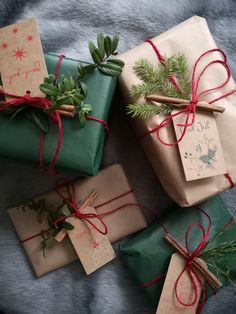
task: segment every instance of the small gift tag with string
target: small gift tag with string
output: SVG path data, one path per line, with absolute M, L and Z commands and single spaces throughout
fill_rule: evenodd
M 37 27 L 36 21 L 34 18 L 22 22 L 5 27 L 0 29 L 0 68 L 3 87 L 5 92 L 18 95 L 25 95 L 27 91 L 30 91 L 31 96 L 43 96 L 39 89 L 40 84 L 43 83 L 44 77 L 48 76 L 48 74 L 45 62 L 40 38 Z
M 179 313 L 192 314 L 196 313 L 202 289 L 201 290 L 201 285 L 193 273 L 191 273 L 191 277 L 187 270 L 182 273 L 184 269 L 186 264 L 186 260 L 178 253 L 174 253 L 171 258 L 167 274 L 165 280 L 162 292 L 156 313 L 157 314 L 162 314 L 166 313 L 170 314 Z M 203 285 L 203 280 L 200 275 L 200 280 L 202 280 Z M 194 280 L 195 287 L 194 289 L 193 281 Z M 180 278 L 181 272 L 182 274 Z
M 182 137 L 178 144 L 181 159 L 185 175 L 186 180 L 189 181 L 223 174 L 227 172 L 222 149 L 219 137 L 215 118 L 213 113 L 198 111 L 195 117 L 195 123 L 185 129 L 184 125 L 186 122 L 186 114 L 181 114 L 174 117 L 173 121 L 176 138 L 179 139 Z M 190 121 L 192 118 L 191 113 L 189 119 Z
M 79 208 L 80 212 L 85 217 L 70 217 L 65 220 L 75 227 L 73 230 L 67 230 L 68 235 L 75 250 L 84 268 L 87 275 L 88 275 L 95 271 L 116 257 L 115 253 L 109 240 L 105 233 L 106 233 L 106 227 L 100 219 L 96 218 L 97 213 L 94 207 L 89 206 L 93 201 L 98 194 L 94 192 L 89 195 L 89 196 L 83 203 Z

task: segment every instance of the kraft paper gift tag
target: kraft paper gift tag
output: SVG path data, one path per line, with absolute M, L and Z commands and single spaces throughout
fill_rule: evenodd
M 35 19 L 33 18 L 25 21 L 8 26 L 0 29 L 0 72 L 4 91 L 16 95 L 21 96 L 25 95 L 27 91 L 30 91 L 31 96 L 44 96 L 39 89 L 39 85 L 43 83 L 44 77 L 48 76 L 48 74 L 45 62 L 41 43 Z
M 140 230 L 145 228 L 147 225 L 146 221 L 140 208 L 137 206 L 125 205 L 138 203 L 125 175 L 123 168 L 119 165 L 114 165 L 100 171 L 97 176 L 80 180 L 74 183 L 76 198 L 76 202 L 82 201 L 87 198 L 92 191 L 97 191 L 98 195 L 93 204 L 98 214 L 101 214 L 121 206 L 122 208 L 114 213 L 103 217 L 103 220 L 106 225 L 108 230 L 107 237 L 111 243 Z M 47 257 L 45 259 L 40 248 L 41 242 L 41 237 L 39 236 L 24 242 L 22 244 L 28 256 L 37 276 L 41 276 L 47 273 L 72 262 L 78 260 L 78 256 L 68 236 L 60 243 L 54 240 L 50 240 L 48 247 L 45 252 Z M 46 216 L 40 224 L 36 212 L 26 208 L 25 212 L 20 211 L 15 207 L 7 210 L 11 220 L 21 241 L 41 232 L 42 229 L 48 228 Z M 54 190 L 35 199 L 40 199 L 45 198 L 48 205 L 52 206 L 52 210 L 56 210 L 57 207 L 62 204 L 62 200 Z M 113 199 L 112 202 L 106 202 Z
M 187 127 L 185 135 L 178 144 L 179 151 L 185 175 L 186 180 L 189 181 L 223 174 L 227 172 L 225 164 L 224 157 L 218 133 L 215 117 L 213 113 L 197 112 L 195 118 L 195 122 L 191 127 Z M 177 140 L 182 135 L 183 131 L 183 126 L 182 126 L 186 119 L 186 115 L 179 115 L 173 118 L 173 123 Z
M 149 119 L 144 120 L 140 119 L 131 119 L 133 126 L 138 137 L 141 138 L 140 142 L 155 172 L 166 191 L 180 206 L 188 206 L 199 203 L 216 194 L 223 191 L 232 185 L 228 177 L 222 174 L 196 180 L 187 181 L 182 164 L 178 146 L 170 147 L 165 146 L 159 141 L 155 132 L 144 137 L 142 137 L 145 133 L 153 129 L 163 121 L 163 116 L 157 115 Z M 216 44 L 209 30 L 206 20 L 198 16 L 194 16 L 151 40 L 156 46 L 162 55 L 169 57 L 174 54 L 182 54 L 186 57 L 191 76 L 191 72 L 196 61 L 200 55 L 208 50 L 216 48 Z M 226 166 L 226 171 L 232 179 L 234 185 L 236 182 L 236 146 L 234 138 L 234 134 L 236 134 L 236 94 L 223 98 L 215 104 L 226 109 L 223 114 L 215 114 L 215 119 Z M 129 94 L 133 84 L 137 86 L 140 82 L 133 70 L 134 63 L 142 58 L 147 59 L 153 65 L 158 67 L 160 62 L 152 46 L 146 42 L 124 53 L 120 57 L 125 63 L 122 73 L 119 79 L 125 98 L 125 104 L 143 102 L 143 99 L 137 99 Z M 215 65 L 207 70 L 207 77 L 203 79 L 199 87 L 199 92 L 209 89 L 215 86 L 220 85 L 226 76 L 225 68 L 219 65 Z M 229 81 L 222 89 L 215 91 L 208 95 L 204 95 L 200 100 L 209 101 L 222 95 L 228 91 L 235 89 L 235 82 L 231 77 Z M 163 140 L 168 143 L 176 140 L 173 125 L 169 125 L 161 130 Z M 214 146 L 212 150 L 204 152 L 202 160 L 204 159 L 212 165 L 212 159 L 216 157 Z M 220 54 L 216 54 L 206 57 L 206 63 L 221 58 Z
M 178 253 L 174 253 L 171 258 L 160 299 L 156 313 L 157 314 L 172 314 L 176 313 L 183 314 L 195 314 L 197 309 L 201 293 L 201 287 L 195 276 L 193 275 L 196 284 L 197 290 L 197 295 L 196 302 L 191 306 L 185 306 L 180 303 L 176 297 L 174 287 L 179 275 L 183 270 L 185 266 L 186 262 L 185 258 Z M 178 296 L 182 302 L 186 304 L 190 304 L 194 300 L 195 296 L 191 279 L 187 270 L 182 274 L 178 284 Z
M 115 258 L 115 253 L 107 236 L 100 233 L 90 225 L 87 221 L 82 219 L 77 219 L 72 217 L 65 220 L 71 223 L 75 228 L 72 230 L 68 230 L 68 235 L 77 254 L 85 270 L 87 275 L 88 275 L 95 271 L 110 261 Z M 82 213 L 89 213 L 96 214 L 95 208 L 91 207 L 87 207 L 81 210 Z M 96 226 L 98 228 L 104 229 L 101 222 L 96 219 L 92 219 L 92 221 Z

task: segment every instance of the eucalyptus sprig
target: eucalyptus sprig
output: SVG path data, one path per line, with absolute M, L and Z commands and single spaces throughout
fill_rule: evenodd
M 120 36 L 116 35 L 112 37 L 102 35 L 104 34 L 100 32 L 97 36 L 97 47 L 91 40 L 88 45 L 91 56 L 94 62 L 93 64 L 89 64 L 84 66 L 79 66 L 78 73 L 78 79 L 80 79 L 86 74 L 92 71 L 96 68 L 104 74 L 112 76 L 119 76 L 121 73 L 125 63 L 121 60 L 116 58 L 111 58 L 111 56 L 115 56 L 118 52 L 116 51 L 118 46 L 119 41 L 119 37 Z
M 136 62 L 133 68 L 136 75 L 141 81 L 141 83 L 132 86 L 130 93 L 135 98 L 145 97 L 152 94 L 157 94 L 170 97 L 186 99 L 189 99 L 191 92 L 191 85 L 189 77 L 189 71 L 186 57 L 182 54 L 178 55 L 167 56 L 160 64 L 158 68 L 145 59 L 141 59 Z M 127 113 L 133 117 L 137 117 L 143 119 L 149 118 L 158 114 L 163 115 L 169 115 L 174 108 L 172 105 L 166 104 L 155 105 L 152 103 L 135 104 L 137 103 L 127 105 Z M 175 77 L 180 88 L 177 90 L 170 80 L 170 77 Z
M 73 230 L 74 226 L 70 223 L 64 220 L 62 220 L 55 224 L 56 220 L 61 217 L 68 213 L 72 213 L 72 210 L 67 205 L 63 204 L 54 211 L 53 212 L 52 207 L 47 204 L 45 199 L 33 200 L 35 199 L 29 199 L 25 204 L 18 206 L 18 210 L 25 212 L 27 208 L 34 211 L 37 213 L 37 218 L 39 223 L 42 224 L 43 221 L 42 216 L 46 214 L 46 219 L 48 224 L 48 228 L 41 231 L 41 248 L 43 252 L 44 257 L 46 257 L 46 249 L 50 240 L 55 237 L 60 230 L 64 229 L 69 230 Z

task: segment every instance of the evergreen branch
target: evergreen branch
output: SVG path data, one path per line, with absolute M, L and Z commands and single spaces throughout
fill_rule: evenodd
M 133 69 L 138 78 L 146 83 L 150 84 L 154 83 L 155 84 L 158 80 L 158 69 L 147 60 L 145 59 L 141 59 L 137 61 L 136 62 L 133 68 Z
M 157 85 L 153 83 L 154 84 L 146 83 L 139 83 L 141 84 L 133 85 L 131 88 L 131 93 L 130 91 L 131 96 L 138 98 L 142 96 L 146 96 L 145 97 L 149 95 L 154 94 L 158 91 L 158 89 Z
M 173 109 L 173 107 L 169 105 L 156 105 L 148 103 L 144 103 L 138 104 L 140 103 L 137 103 L 133 104 L 129 104 L 127 107 L 127 113 L 131 115 L 132 117 L 136 117 L 142 119 L 147 119 L 156 115 L 166 115 L 170 114 Z
M 226 254 L 236 253 L 236 240 L 232 240 L 221 244 L 215 247 L 210 248 L 206 248 L 200 253 L 199 257 L 205 259 L 203 260 L 213 259 L 217 259 L 224 256 Z

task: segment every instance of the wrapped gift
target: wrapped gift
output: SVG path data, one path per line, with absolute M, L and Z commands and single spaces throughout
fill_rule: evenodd
M 104 214 L 101 219 L 107 228 L 107 237 L 112 243 L 128 235 L 146 227 L 146 222 L 142 212 L 137 203 L 133 191 L 128 182 L 124 172 L 120 165 L 114 165 L 100 171 L 98 175 L 94 177 L 80 180 L 74 183 L 76 199 L 76 203 L 85 199 L 91 192 L 95 191 L 99 194 L 94 201 L 93 205 L 98 215 Z M 53 238 L 49 241 L 44 255 L 41 249 L 42 237 L 41 231 L 48 229 L 48 224 L 47 215 L 40 215 L 40 219 L 38 219 L 39 211 L 31 209 L 26 206 L 22 211 L 20 206 L 8 209 L 8 213 L 23 246 L 29 258 L 37 276 L 39 276 L 63 266 L 71 262 L 78 260 L 78 256 L 70 240 L 67 236 L 59 243 Z M 55 212 L 58 207 L 63 201 L 61 197 L 55 190 L 36 199 L 36 204 L 40 199 L 45 201 L 51 212 Z M 77 237 L 78 241 L 83 238 L 89 236 L 89 229 L 82 232 Z M 96 220 L 91 219 L 92 222 L 97 225 Z
M 105 135 L 104 125 L 94 121 L 87 121 L 85 127 L 81 128 L 78 119 L 64 117 L 62 120 L 63 132 L 63 136 L 61 148 L 57 159 L 56 166 L 75 170 L 84 175 L 96 175 L 98 171 L 102 157 Z M 0 116 L 1 134 L 0 138 L 1 152 L 2 156 L 38 162 L 39 156 L 40 133 L 39 128 L 26 118 L 20 116 L 12 121 L 6 116 L 2 114 Z M 116 78 L 102 74 L 98 70 L 94 70 L 94 72 L 86 76 L 85 81 L 88 87 L 89 92 L 86 99 L 89 104 L 93 104 L 93 116 L 105 121 L 107 121 L 112 98 L 116 84 Z M 58 130 L 55 124 L 50 121 L 49 131 L 45 137 L 44 152 L 43 157 L 46 165 L 51 161 L 56 149 L 58 134 Z M 62 75 L 76 77 L 78 72 L 78 65 L 83 63 L 76 60 L 67 58 L 63 58 L 60 68 L 59 74 Z M 47 67 L 49 73 L 54 74 L 58 62 L 59 56 L 51 54 L 46 54 L 45 59 Z
M 184 157 L 180 153 L 180 142 L 170 146 L 164 143 L 174 143 L 176 139 L 176 131 L 173 127 L 171 118 L 162 125 L 162 121 L 166 118 L 158 114 L 150 118 L 144 119 L 135 118 L 131 119 L 138 137 L 151 164 L 166 191 L 181 207 L 196 204 L 234 185 L 236 181 L 236 146 L 232 134 L 235 134 L 236 128 L 235 124 L 236 112 L 235 104 L 236 100 L 236 95 L 232 93 L 206 108 L 216 105 L 225 112 L 210 114 L 216 124 L 223 153 L 221 159 L 225 161 L 225 167 L 220 167 L 220 171 L 208 177 L 206 170 L 213 171 L 213 161 L 218 162 L 220 158 L 216 155 L 220 150 L 218 145 L 210 146 L 209 142 L 216 139 L 218 135 L 214 135 L 205 143 L 199 141 L 199 146 L 194 147 L 194 153 L 187 155 L 188 151 L 184 151 Z M 136 85 L 136 91 L 142 88 L 143 81 L 140 80 L 135 72 L 134 67 L 137 61 L 145 59 L 157 68 L 161 66 L 166 58 L 181 55 L 185 56 L 189 70 L 188 76 L 190 82 L 194 66 L 198 58 L 208 50 L 215 49 L 216 45 L 210 33 L 205 18 L 194 16 L 159 36 L 121 55 L 121 59 L 126 63 L 120 79 L 120 84 L 126 99 L 127 104 L 144 103 L 145 99 L 131 96 L 132 86 Z M 222 84 L 227 77 L 226 69 L 227 65 L 223 54 L 218 51 L 212 52 L 201 57 L 195 81 L 203 68 L 211 61 L 218 61 L 213 66 L 209 66 L 201 79 L 197 94 Z M 201 101 L 207 102 L 217 98 L 234 89 L 236 85 L 231 77 L 224 87 L 198 97 L 195 103 L 191 101 L 195 95 L 180 101 L 181 107 L 185 102 L 199 109 L 201 104 L 196 102 Z M 201 164 L 200 168 L 205 171 L 204 176 L 198 179 L 187 180 L 183 168 L 184 163 L 187 159 L 193 162 L 193 157 Z M 173 91 L 176 81 L 173 77 L 168 77 L 173 86 L 168 85 L 169 91 Z M 188 141 L 188 145 L 196 143 L 198 139 L 194 138 Z M 200 116 L 200 110 L 196 110 L 195 122 Z M 185 135 L 186 139 L 192 129 L 188 128 Z M 205 145 L 205 148 L 200 155 L 201 145 Z M 162 98 L 163 104 L 171 100 Z M 201 115 L 207 116 L 206 111 L 201 111 Z M 161 130 L 153 131 L 161 125 Z M 189 106 L 189 115 L 193 112 Z M 138 76 L 142 76 L 141 69 Z M 150 96 L 149 100 L 156 99 Z M 160 103 L 160 97 L 156 104 Z M 178 105 L 174 100 L 174 105 Z M 191 115 L 189 123 L 193 117 Z
M 75 170 L 84 175 L 95 175 L 98 171 L 102 155 L 108 116 L 113 94 L 116 86 L 116 78 L 105 74 L 95 68 L 83 77 L 83 81 L 87 86 L 87 96 L 83 103 L 93 106 L 89 116 L 87 111 L 84 117 L 86 123 L 84 127 L 80 127 L 80 113 L 73 111 L 71 117 L 67 117 L 69 113 L 60 110 L 59 117 L 55 116 L 55 112 L 49 112 L 40 119 L 41 114 L 37 112 L 31 115 L 20 113 L 24 106 L 12 117 L 12 111 L 8 109 L 9 103 L 1 103 L 1 113 L 0 117 L 1 133 L 0 137 L 1 155 L 6 157 L 17 158 L 30 161 L 39 161 L 48 164 L 52 163 L 53 168 L 56 159 L 56 166 Z M 19 105 L 30 104 L 33 109 L 51 110 L 54 103 L 47 99 L 40 89 L 40 85 L 49 74 L 54 74 L 58 81 L 63 82 L 64 77 L 77 79 L 79 66 L 89 65 L 76 60 L 49 54 L 44 57 L 35 19 L 30 19 L 25 21 L 0 29 L 1 39 L 3 47 L 0 57 L 1 76 L 3 87 L 2 93 L 6 96 L 8 101 L 17 98 Z M 82 94 L 78 94 L 81 89 L 77 88 L 77 95 L 73 99 L 81 99 Z M 41 130 L 45 132 L 44 141 L 40 135 Z M 39 96 L 41 103 L 35 103 Z M 49 119 L 49 126 L 45 126 Z M 63 103 L 64 107 L 69 105 Z M 39 123 L 33 123 L 30 119 L 34 121 Z M 36 99 L 34 104 L 34 96 Z
M 197 207 L 183 208 L 179 207 L 172 209 L 164 215 L 161 220 L 162 226 L 166 227 L 166 231 L 158 224 L 156 223 L 127 242 L 120 247 L 120 253 L 127 265 L 129 270 L 136 280 L 136 283 L 147 292 L 154 305 L 157 305 L 161 294 L 172 253 L 177 250 L 166 241 L 165 236 L 167 231 L 180 243 L 185 247 L 186 233 L 190 225 L 201 223 L 206 231 L 209 223 L 206 217 L 199 208 L 203 209 L 210 217 L 212 225 L 209 238 L 207 240 L 209 243 L 206 248 L 208 249 L 223 246 L 230 241 L 235 244 L 236 226 L 228 212 L 226 207 L 222 200 L 219 196 L 215 196 Z M 207 264 L 208 268 L 224 285 L 236 278 L 236 271 L 234 261 L 234 248 L 230 248 L 226 253 L 206 257 L 203 253 L 199 255 Z M 201 230 L 195 226 L 191 230 L 188 235 L 188 241 L 190 252 L 194 251 L 200 242 L 203 236 Z M 208 296 L 213 291 L 206 286 Z M 223 275 L 223 271 L 226 275 L 230 268 L 229 277 Z

